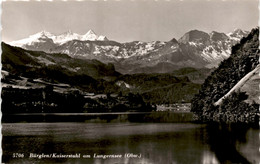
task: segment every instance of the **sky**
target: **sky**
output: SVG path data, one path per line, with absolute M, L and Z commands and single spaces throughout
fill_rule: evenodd
M 120 42 L 128 42 L 136 40 L 143 41 L 168 41 L 174 38 L 178 39 L 187 32 L 195 29 L 207 32 L 215 31 L 228 33 L 237 28 L 249 31 L 258 25 L 259 16 L 258 7 L 258 0 L 99 0 L 95 1 L 87 0 L 80 1 L 68 0 L 67 1 L 55 0 L 51 2 L 47 1 L 31 1 L 27 2 L 21 1 L 11 1 L 7 0 L 2 2 L 2 15 L 1 19 L 2 29 L 2 40 L 7 43 L 11 41 L 18 40 L 29 37 L 31 35 L 44 30 L 56 34 L 60 34 L 69 30 L 79 34 L 84 34 L 91 29 L 98 35 L 105 35 L 108 39 Z

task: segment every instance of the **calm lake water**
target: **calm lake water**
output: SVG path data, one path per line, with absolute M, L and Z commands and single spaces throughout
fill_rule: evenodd
M 107 123 L 97 122 L 93 123 L 89 122 L 56 122 L 4 123 L 2 125 L 3 142 L 2 143 L 3 154 L 2 161 L 8 163 L 71 163 L 122 164 L 126 163 L 139 164 L 200 164 L 235 163 L 257 163 L 260 161 L 259 150 L 259 130 L 252 125 L 240 124 L 209 124 L 177 123 L 151 123 L 117 122 Z M 114 157 L 108 157 L 104 160 L 101 155 L 113 155 Z M 71 154 L 75 157 L 79 156 L 79 158 L 63 157 Z

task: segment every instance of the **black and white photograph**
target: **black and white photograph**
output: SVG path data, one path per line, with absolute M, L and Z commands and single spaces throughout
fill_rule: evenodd
M 1 0 L 1 121 L 1 163 L 31 164 L 40 163 L 93 164 L 260 164 L 260 153 L 259 106 L 260 102 L 259 23 L 259 0 Z

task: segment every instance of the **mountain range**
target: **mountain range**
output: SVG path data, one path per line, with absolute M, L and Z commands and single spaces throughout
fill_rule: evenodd
M 186 33 L 178 40 L 174 38 L 169 41 L 156 41 L 148 42 L 136 41 L 125 43 L 121 43 L 107 39 L 107 37 L 102 35 L 99 36 L 90 29 L 85 35 L 80 35 L 69 31 L 59 35 L 55 35 L 49 32 L 43 31 L 31 36 L 28 38 L 11 42 L 8 44 L 15 46 L 21 47 L 28 50 L 39 51 L 43 51 L 49 53 L 63 53 L 68 55 L 73 58 L 88 59 L 95 59 L 107 64 L 108 63 L 114 64 L 116 71 L 124 74 L 143 73 L 166 73 L 184 67 L 205 68 L 210 68 L 217 67 L 220 62 L 229 57 L 231 53 L 231 48 L 234 44 L 238 43 L 240 39 L 248 35 L 249 31 L 244 31 L 240 29 L 236 29 L 232 32 L 227 34 L 214 31 L 210 33 L 197 30 L 192 30 Z
M 41 44 L 39 43 L 50 42 L 56 44 L 62 44 L 72 40 L 91 41 L 97 41 L 95 40 L 103 41 L 108 40 L 106 36 L 98 36 L 93 30 L 89 30 L 86 34 L 82 35 L 75 33 L 74 33 L 70 30 L 68 31 L 58 35 L 56 35 L 52 33 L 46 31 L 42 31 L 33 35 L 32 35 L 27 38 L 21 40 L 10 42 L 10 45 L 19 46 L 17 47 L 22 47 L 30 45 L 34 45 L 37 43 Z
M 208 114 L 208 109 L 213 109 L 218 108 L 211 104 L 216 102 L 228 93 L 242 79 L 256 67 L 259 63 L 259 52 L 258 29 L 254 29 L 247 36 L 238 41 L 235 39 L 246 34 L 239 29 L 229 35 L 213 32 L 209 34 L 196 30 L 190 31 L 178 40 L 174 39 L 168 42 L 153 42 L 155 46 L 159 46 L 156 51 L 152 50 L 149 54 L 143 54 L 138 53 L 133 56 L 122 58 L 116 62 L 127 68 L 131 64 L 138 72 L 159 71 L 154 67 L 150 66 L 149 69 L 142 66 L 138 67 L 138 62 L 143 63 L 149 55 L 151 63 L 157 59 L 159 62 L 157 66 L 165 69 L 168 73 L 151 73 L 123 74 L 117 71 L 116 67 L 109 62 L 103 63 L 95 58 L 87 58 L 93 56 L 91 53 L 86 56 L 70 55 L 63 53 L 48 52 L 27 50 L 23 48 L 11 46 L 2 42 L 1 46 L 2 50 L 2 85 L 5 90 L 5 101 L 12 103 L 18 93 L 21 96 L 27 90 L 29 95 L 39 91 L 39 98 L 43 98 L 46 96 L 40 94 L 42 88 L 52 95 L 52 87 L 54 92 L 62 94 L 67 93 L 73 95 L 76 100 L 80 94 L 82 98 L 90 93 L 97 94 L 114 94 L 123 95 L 134 94 L 138 97 L 141 97 L 145 103 L 158 104 L 170 104 L 178 102 L 192 102 L 192 110 L 200 115 L 201 113 Z M 231 55 L 221 62 L 218 68 L 214 69 L 202 68 L 192 68 L 192 64 L 188 67 L 179 69 L 170 63 L 162 62 L 160 57 L 170 56 L 169 60 L 178 60 L 184 63 L 181 67 L 186 66 L 184 60 L 188 60 L 199 63 L 201 61 L 195 56 L 205 46 L 214 43 L 216 47 L 226 45 L 220 41 L 226 38 L 228 44 L 238 43 L 230 49 Z M 257 95 L 256 93 L 259 82 L 257 77 L 251 77 L 241 89 L 250 95 L 247 100 L 245 94 L 232 95 L 231 99 L 223 101 L 223 105 L 232 103 L 231 107 L 242 99 L 247 102 L 241 104 L 241 110 L 248 108 L 247 103 L 253 110 Z M 72 43 L 77 43 L 88 44 L 94 47 L 104 45 L 123 46 L 127 47 L 133 45 L 148 45 L 148 43 L 142 42 L 120 43 L 113 41 L 106 40 L 102 41 L 86 41 L 72 40 L 60 45 Z M 51 43 L 57 44 L 50 38 L 45 35 L 45 39 L 49 39 Z M 177 47 L 173 53 L 174 45 Z M 113 54 L 111 59 L 116 59 Z M 77 46 L 70 45 L 76 49 Z M 126 63 L 131 61 L 136 63 Z
M 155 103 L 160 104 L 164 103 L 185 102 L 189 102 L 195 93 L 197 93 L 200 85 L 204 80 L 212 71 L 212 69 L 202 68 L 204 69 L 184 68 L 167 73 L 135 74 L 121 74 L 115 70 L 114 64 L 105 64 L 97 60 L 72 58 L 66 54 L 54 53 L 48 53 L 40 51 L 33 51 L 11 46 L 2 42 L 1 46 L 2 50 L 2 72 L 2 84 L 3 88 L 11 89 L 21 92 L 25 90 L 35 90 L 47 87 L 53 87 L 53 91 L 60 93 L 73 93 L 73 91 L 77 90 L 84 95 L 88 93 L 101 94 L 117 94 L 128 95 L 129 92 L 143 97 L 143 100 L 147 103 Z

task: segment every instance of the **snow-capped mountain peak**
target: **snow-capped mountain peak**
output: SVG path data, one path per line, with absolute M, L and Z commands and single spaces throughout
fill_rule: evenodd
M 35 34 L 29 36 L 29 38 L 33 38 L 32 39 L 34 38 L 37 39 L 42 37 L 46 37 L 50 38 L 54 36 L 55 35 L 51 33 L 44 30 L 44 31 L 39 32 Z
M 101 36 L 103 35 L 99 36 L 97 40 L 102 41 L 108 41 L 107 37 L 105 36 Z
M 86 34 L 82 36 L 82 40 L 87 40 L 94 41 L 98 39 L 98 37 L 93 30 L 89 30 Z
M 52 37 L 53 41 L 56 43 L 62 44 L 68 41 L 79 39 L 78 40 L 81 38 L 80 35 L 77 34 L 72 32 L 71 30 L 68 31 L 54 37 Z
M 245 33 L 242 29 L 236 28 L 235 28 L 233 32 L 233 33 L 242 34 L 240 33 Z
M 59 35 L 56 36 L 60 36 L 69 37 L 75 35 L 75 33 L 74 33 L 70 30 L 67 31 Z
M 234 31 L 227 34 L 230 38 L 231 38 L 238 41 L 239 40 L 243 37 L 248 36 L 246 35 L 250 32 L 246 31 L 244 31 L 240 29 L 237 28 L 233 30 Z
M 53 37 L 56 36 L 51 33 L 46 31 L 42 31 L 40 32 L 39 32 L 35 34 L 31 35 L 27 38 L 16 41 L 10 42 L 9 44 L 14 46 L 23 47 L 26 45 L 31 45 L 35 43 L 48 41 L 52 39 L 49 39 Z
M 84 35 L 96 35 L 96 33 L 91 29 Z
M 86 34 L 82 35 L 80 35 L 76 33 L 74 33 L 70 30 L 58 35 L 55 35 L 51 33 L 44 30 L 42 31 L 37 33 L 29 36 L 28 38 L 22 39 L 17 41 L 9 42 L 10 45 L 21 47 L 26 47 L 26 45 L 31 45 L 35 43 L 42 42 L 48 40 L 48 43 L 51 39 L 53 43 L 60 45 L 67 42 L 72 40 L 91 41 L 95 41 L 97 40 L 102 41 L 106 41 L 108 40 L 106 36 L 100 35 L 101 36 L 96 35 L 94 31 L 93 30 L 89 30 Z

